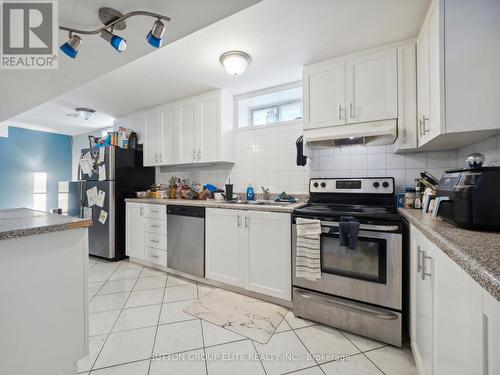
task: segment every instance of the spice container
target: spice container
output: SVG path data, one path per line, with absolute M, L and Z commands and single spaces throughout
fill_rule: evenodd
M 405 208 L 412 208 L 414 207 L 415 195 L 415 189 L 412 187 L 406 187 L 405 200 Z
M 413 205 L 415 209 L 420 209 L 422 206 L 421 196 L 420 192 L 420 188 L 421 187 L 417 186 L 415 188 L 415 194 L 414 203 Z

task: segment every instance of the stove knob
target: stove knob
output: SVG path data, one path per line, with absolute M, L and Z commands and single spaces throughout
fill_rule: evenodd
M 313 185 L 313 187 L 317 188 L 319 186 L 318 182 L 314 182 Z
M 389 187 L 389 183 L 386 181 L 384 182 L 383 182 L 382 186 L 385 188 Z
M 376 181 L 374 182 L 373 183 L 373 187 L 378 188 L 380 185 L 381 184 L 377 181 Z
M 322 182 L 321 185 L 322 188 L 325 188 L 326 187 L 326 183 L 324 182 Z

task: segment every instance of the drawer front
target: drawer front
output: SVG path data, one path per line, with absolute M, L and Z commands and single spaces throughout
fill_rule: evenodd
M 152 204 L 146 204 L 145 207 L 144 216 L 147 218 L 157 219 L 161 219 L 165 220 L 166 218 L 166 205 Z
M 161 234 L 146 232 L 145 235 L 145 246 L 147 247 L 151 247 L 157 249 L 166 251 L 167 249 L 167 238 L 165 235 Z
M 161 250 L 152 248 L 150 247 L 146 247 L 145 256 L 145 260 L 149 262 L 157 264 L 163 266 L 167 266 L 167 255 L 166 251 Z
M 166 220 L 154 219 L 149 218 L 145 219 L 145 225 L 144 229 L 146 233 L 147 232 L 159 234 L 166 235 L 167 227 L 167 225 Z

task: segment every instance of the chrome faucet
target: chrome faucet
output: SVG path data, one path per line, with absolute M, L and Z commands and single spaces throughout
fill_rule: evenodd
M 269 190 L 271 189 L 267 188 L 267 189 L 263 186 L 261 186 L 261 188 L 263 192 L 263 200 L 269 200 L 270 198 L 270 192 Z

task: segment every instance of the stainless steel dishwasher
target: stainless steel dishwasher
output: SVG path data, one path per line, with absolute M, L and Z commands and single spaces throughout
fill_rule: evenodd
M 167 267 L 179 271 L 195 276 L 201 277 L 205 277 L 205 207 L 200 207 L 173 205 L 167 205 Z

